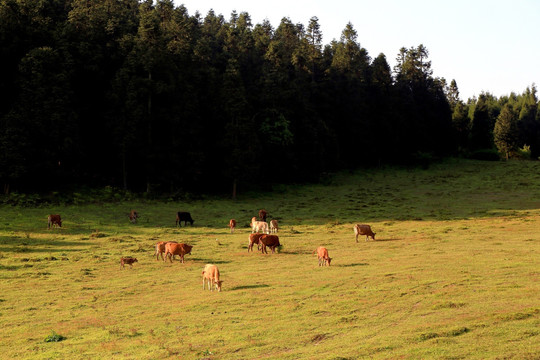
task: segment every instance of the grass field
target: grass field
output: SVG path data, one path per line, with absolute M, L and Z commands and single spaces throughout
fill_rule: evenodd
M 185 203 L 144 201 L 30 208 L 0 207 L 0 359 L 434 359 L 540 359 L 540 162 L 485 162 L 454 160 L 424 170 L 382 169 L 337 174 L 328 185 L 278 186 L 269 194 L 243 194 L 238 201 L 211 198 Z M 248 222 L 263 207 L 280 222 L 280 254 L 247 253 Z M 173 240 L 195 245 L 185 264 L 157 261 L 153 255 L 155 242 Z M 202 291 L 201 271 L 206 263 L 218 264 L 224 284 L 222 293 Z M 355 242 L 352 225 L 357 222 L 371 224 L 377 240 Z M 324 244 L 333 259 L 331 267 L 318 267 L 313 251 Z M 175 211 L 190 211 L 195 221 L 194 227 L 175 228 Z M 63 229 L 47 230 L 46 215 L 59 212 L 63 219 Z M 120 256 L 134 256 L 140 261 L 131 268 L 120 269 Z M 129 224 L 127 214 L 133 207 L 142 215 L 137 224 Z M 228 219 L 235 218 L 240 225 L 235 234 L 228 233 Z M 66 338 L 60 342 L 44 342 L 53 332 Z

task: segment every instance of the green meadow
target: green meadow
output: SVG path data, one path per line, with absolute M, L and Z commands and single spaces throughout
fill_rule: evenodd
M 0 206 L 0 358 L 13 359 L 540 359 L 540 161 L 487 162 L 463 160 L 451 160 L 423 169 L 386 168 L 340 173 L 328 179 L 324 185 L 275 185 L 272 192 L 243 194 L 236 201 L 213 197 L 186 202 L 137 201 L 29 208 Z M 263 207 L 280 223 L 281 252 L 267 255 L 247 252 L 250 219 Z M 154 255 L 155 242 L 172 240 L 194 245 L 185 263 L 157 261 Z M 202 291 L 201 269 L 209 262 L 220 268 L 223 292 Z M 354 240 L 353 223 L 368 223 L 376 233 L 376 241 Z M 320 245 L 327 247 L 332 261 L 331 267 L 319 267 L 313 252 Z M 195 221 L 194 226 L 175 228 L 176 211 L 190 211 Z M 47 214 L 62 214 L 63 228 L 47 230 Z M 129 255 L 138 259 L 132 268 L 120 269 L 120 257 Z M 129 224 L 127 214 L 134 208 L 142 215 L 137 224 Z M 236 232 L 231 235 L 226 224 L 233 217 L 239 222 Z

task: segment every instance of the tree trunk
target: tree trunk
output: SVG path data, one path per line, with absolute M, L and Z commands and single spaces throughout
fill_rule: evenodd
M 9 195 L 10 188 L 10 184 L 8 183 L 4 183 L 4 195 Z

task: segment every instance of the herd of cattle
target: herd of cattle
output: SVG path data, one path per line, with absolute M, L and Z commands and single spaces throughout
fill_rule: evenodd
M 248 252 L 253 252 L 253 245 L 258 244 L 258 250 L 268 255 L 267 248 L 271 249 L 272 253 L 281 246 L 277 233 L 279 229 L 277 220 L 270 220 L 270 226 L 266 220 L 268 215 L 267 211 L 263 209 L 259 211 L 259 221 L 255 216 L 251 220 L 251 234 L 249 235 Z M 186 244 L 173 241 L 159 241 L 155 247 L 155 252 L 156 260 L 159 260 L 159 255 L 164 262 L 168 258 L 171 262 L 177 254 L 180 258 L 181 263 L 184 263 L 184 256 L 191 253 L 193 246 Z M 206 282 L 209 290 L 214 290 L 221 291 L 221 283 L 219 269 L 214 264 L 206 264 L 202 272 L 203 279 L 203 291 L 205 287 Z M 375 234 L 369 225 L 361 224 L 355 224 L 353 227 L 356 240 L 358 243 L 358 236 L 362 235 L 366 236 L 366 242 L 370 237 L 375 241 Z M 328 251 L 325 247 L 321 246 L 312 252 L 318 254 L 318 266 L 330 266 L 332 258 L 329 257 Z M 176 225 L 181 227 L 181 221 L 186 226 L 188 221 L 192 226 L 194 222 L 189 212 L 177 212 L 176 217 Z M 54 228 L 55 225 L 61 228 L 62 222 L 60 214 L 52 214 L 48 216 L 48 229 Z M 133 263 L 138 262 L 137 258 L 127 257 L 122 257 L 120 261 L 121 269 L 127 264 L 133 267 Z M 139 216 L 136 210 L 131 210 L 129 217 L 130 223 L 136 223 Z M 234 233 L 237 223 L 235 219 L 231 219 L 229 223 L 230 232 Z

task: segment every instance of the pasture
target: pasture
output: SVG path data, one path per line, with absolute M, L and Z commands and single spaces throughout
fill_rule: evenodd
M 426 169 L 378 169 L 337 174 L 327 185 L 276 186 L 271 194 L 244 194 L 236 201 L 213 198 L 182 203 L 145 201 L 91 204 L 75 206 L 44 206 L 36 208 L 0 207 L 0 358 L 11 359 L 425 359 L 540 359 L 540 162 L 488 162 L 453 160 Z M 279 236 L 283 247 L 278 254 L 247 253 L 250 219 L 263 207 L 279 222 Z M 156 261 L 153 248 L 157 241 L 177 241 L 194 245 L 184 264 Z M 223 292 L 202 291 L 201 270 L 209 262 L 220 268 Z M 376 241 L 354 240 L 353 223 L 369 223 L 376 233 Z M 321 245 L 326 247 L 332 260 L 331 267 L 319 267 L 312 252 Z M 175 228 L 175 212 L 189 211 L 195 221 L 194 226 Z M 61 213 L 64 227 L 47 231 L 47 214 Z M 136 257 L 138 262 L 121 270 L 119 261 L 122 256 Z M 138 224 L 130 224 L 127 216 L 132 208 L 140 213 Z M 45 342 L 45 338 L 56 333 L 66 338 L 60 342 Z M 235 233 L 230 235 L 228 223 L 232 217 L 239 222 Z

